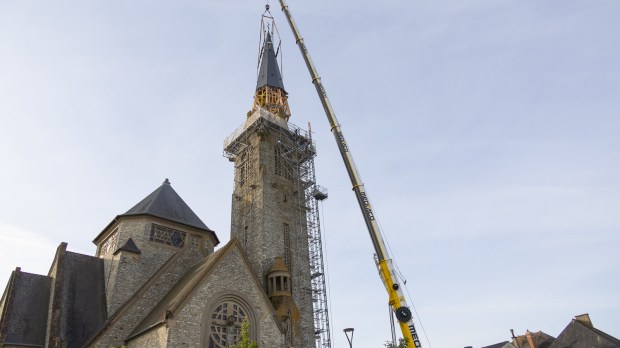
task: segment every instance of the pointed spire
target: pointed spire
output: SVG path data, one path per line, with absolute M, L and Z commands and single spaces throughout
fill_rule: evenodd
M 284 92 L 284 87 L 279 67 L 278 66 L 276 55 L 274 51 L 271 34 L 267 30 L 267 33 L 261 54 L 261 63 L 259 71 L 256 89 L 266 86 L 269 86 L 282 89 Z

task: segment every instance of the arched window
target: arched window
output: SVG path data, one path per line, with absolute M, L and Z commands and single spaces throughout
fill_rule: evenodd
M 253 333 L 254 324 L 252 316 L 246 304 L 241 299 L 236 296 L 225 296 L 216 301 L 214 305 L 210 307 L 205 315 L 207 332 L 206 337 L 206 348 L 227 348 L 235 344 L 239 340 L 240 335 L 241 326 L 246 319 L 250 324 L 250 332 Z

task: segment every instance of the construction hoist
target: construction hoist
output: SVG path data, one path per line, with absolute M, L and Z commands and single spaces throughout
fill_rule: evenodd
M 324 87 L 311 59 L 307 48 L 292 17 L 290 10 L 284 0 L 279 0 L 282 9 L 287 19 L 310 74 L 328 120 L 347 171 L 352 184 L 352 188 L 355 194 L 363 215 L 371 239 L 376 253 L 376 261 L 380 276 L 389 295 L 389 304 L 394 312 L 397 319 L 408 348 L 421 348 L 421 343 L 414 325 L 412 313 L 406 302 L 405 297 L 400 285 L 391 259 L 382 237 L 380 229 L 360 176 L 354 163 L 350 149 L 343 134 Z

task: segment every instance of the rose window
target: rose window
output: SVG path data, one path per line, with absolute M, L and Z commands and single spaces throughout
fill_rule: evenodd
M 234 344 L 238 341 L 240 334 L 241 326 L 246 317 L 246 312 L 237 302 L 227 301 L 216 306 L 211 315 L 210 323 L 209 348 L 227 348 Z

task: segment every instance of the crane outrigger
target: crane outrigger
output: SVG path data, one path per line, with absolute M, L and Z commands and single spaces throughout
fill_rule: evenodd
M 407 304 L 390 256 L 385 244 L 377 221 L 364 186 L 354 162 L 350 149 L 343 134 L 324 87 L 309 54 L 308 50 L 292 16 L 288 6 L 284 0 L 279 0 L 282 10 L 286 17 L 305 62 L 323 107 L 350 179 L 370 236 L 375 250 L 377 265 L 381 278 L 389 295 L 389 304 L 395 314 L 408 348 L 421 348 L 421 343 L 414 325 L 412 313 Z

